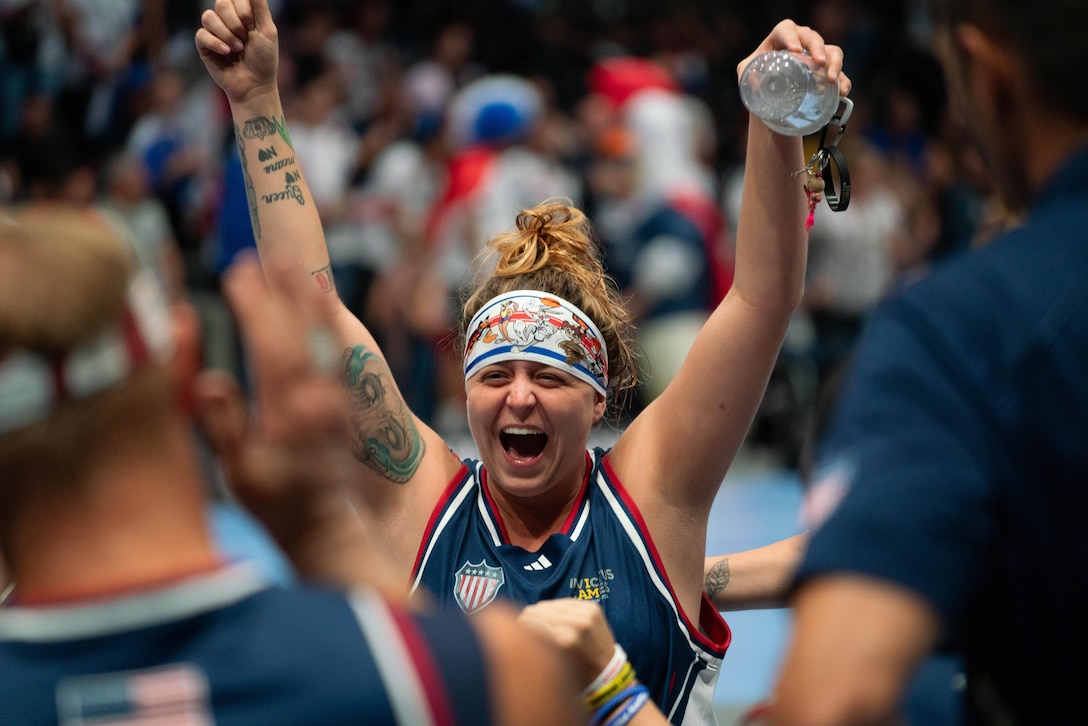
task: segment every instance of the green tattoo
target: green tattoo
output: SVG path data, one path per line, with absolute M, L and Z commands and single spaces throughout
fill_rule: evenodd
M 274 119 L 273 122 L 275 124 L 276 130 L 282 139 L 286 142 L 289 147 L 293 150 L 293 144 L 290 137 L 285 117 L 281 117 L 278 119 Z
M 719 562 L 714 565 L 706 575 L 704 586 L 705 592 L 712 598 L 722 591 L 728 585 L 730 578 L 730 574 L 728 562 L 728 558 L 724 558 Z
M 245 143 L 242 132 L 235 123 L 235 136 L 239 154 L 251 221 L 252 228 L 256 239 L 261 239 L 261 227 L 258 212 L 256 196 L 254 186 L 248 168 L 245 150 Z
M 425 445 L 403 400 L 398 395 L 390 395 L 391 372 L 380 357 L 360 346 L 345 350 L 344 367 L 353 413 L 352 425 L 354 432 L 353 453 L 361 462 L 391 481 L 401 483 L 408 481 L 415 473 L 423 459 Z

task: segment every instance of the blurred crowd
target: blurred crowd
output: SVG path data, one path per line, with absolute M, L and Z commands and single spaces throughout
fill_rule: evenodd
M 608 269 L 628 295 L 646 360 L 644 382 L 632 410 L 648 404 L 669 378 L 709 311 L 728 288 L 747 119 L 736 90 L 736 64 L 775 21 L 792 16 L 844 48 L 856 106 L 840 145 L 850 166 L 853 194 L 846 212 L 818 206 L 811 234 L 808 285 L 752 435 L 795 465 L 803 455 L 805 431 L 818 394 L 845 358 L 869 309 L 954 253 L 982 242 L 1005 221 L 977 156 L 947 112 L 940 70 L 928 50 L 927 21 L 918 2 L 827 0 L 746 4 L 636 0 L 467 0 L 455 4 L 432 0 L 271 0 L 281 35 L 280 83 L 292 141 L 324 221 L 338 293 L 378 337 L 411 408 L 441 431 L 464 426 L 460 357 L 451 347 L 454 310 L 469 262 L 492 233 L 511 227 L 516 211 L 550 197 L 569 197 L 586 210 L 595 224 Z M 140 259 L 190 294 L 202 313 L 207 363 L 245 375 L 233 325 L 219 294 L 219 276 L 236 254 L 255 245 L 228 106 L 198 59 L 192 39 L 208 0 L 0 0 L 0 204 L 94 206 L 130 224 Z

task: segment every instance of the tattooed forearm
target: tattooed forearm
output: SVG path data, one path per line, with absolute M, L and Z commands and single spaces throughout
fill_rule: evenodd
M 704 587 L 705 591 L 709 597 L 713 598 L 724 589 L 728 585 L 730 578 L 730 574 L 728 562 L 728 558 L 724 558 L 718 562 L 706 573 Z
M 283 170 L 284 190 L 262 194 L 259 199 L 266 204 L 292 200 L 301 205 L 306 205 L 305 195 L 301 185 L 301 173 L 295 169 L 296 161 L 292 154 L 281 158 L 273 142 L 257 150 L 258 161 L 262 164 L 261 169 L 266 176 Z M 250 118 L 245 122 L 241 131 L 239 142 L 246 179 L 250 182 L 241 139 L 255 139 L 262 143 L 268 138 L 277 135 L 293 150 L 285 118 L 272 119 L 265 116 Z M 256 200 L 251 200 L 251 212 L 255 208 Z M 251 182 L 246 190 L 253 188 Z
M 259 240 L 261 237 L 261 229 L 254 187 L 248 168 L 245 150 L 245 145 L 244 136 L 240 129 L 235 124 L 235 134 L 249 209 L 251 223 L 255 238 Z
M 354 434 L 353 450 L 356 458 L 389 480 L 399 483 L 407 482 L 415 473 L 423 458 L 425 447 L 411 414 L 403 400 L 397 395 L 388 395 L 391 388 L 391 372 L 380 357 L 360 346 L 345 350 L 344 362 L 346 379 L 350 391 Z

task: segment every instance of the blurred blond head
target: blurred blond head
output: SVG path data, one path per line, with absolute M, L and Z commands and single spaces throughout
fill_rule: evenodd
M 92 342 L 125 314 L 129 284 L 136 270 L 126 240 L 103 217 L 85 212 L 51 210 L 48 214 L 8 215 L 0 218 L 0 364 L 14 352 L 26 353 L 48 362 L 61 362 L 82 346 Z M 162 361 L 151 360 L 111 386 L 87 396 L 60 400 L 30 424 L 0 433 L 0 512 L 12 511 L 16 500 L 31 487 L 76 487 L 96 455 L 110 447 L 120 429 L 152 437 L 159 430 L 171 403 L 169 379 Z

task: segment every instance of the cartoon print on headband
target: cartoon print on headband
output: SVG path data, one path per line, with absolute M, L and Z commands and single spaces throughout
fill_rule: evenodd
M 567 364 L 572 365 L 583 365 L 596 377 L 600 378 L 606 375 L 604 352 L 600 339 L 595 336 L 585 321 L 576 315 L 572 315 L 575 322 L 561 321 L 559 329 L 567 338 L 559 343 L 560 348 L 567 354 Z
M 551 365 L 564 365 L 601 389 L 607 379 L 607 358 L 602 338 L 590 322 L 583 318 L 572 304 L 550 296 L 519 291 L 504 299 L 494 300 L 483 308 L 474 319 L 477 323 L 470 333 L 465 347 L 466 375 L 485 357 L 495 360 L 521 357 L 533 353 L 549 356 Z

